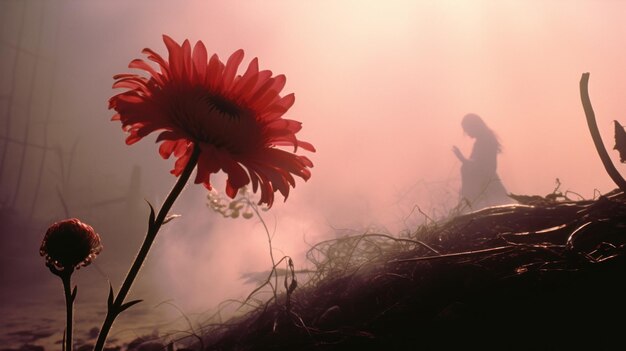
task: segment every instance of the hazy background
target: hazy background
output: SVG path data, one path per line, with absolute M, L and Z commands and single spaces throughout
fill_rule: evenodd
M 284 94 L 295 92 L 296 103 L 286 117 L 304 122 L 298 138 L 314 143 L 317 153 L 305 153 L 315 164 L 310 182 L 299 181 L 286 204 L 279 200 L 264 217 L 275 231 L 274 247 L 295 258 L 296 268 L 306 266 L 303 256 L 308 244 L 336 235 L 335 228 L 359 231 L 372 225 L 396 233 L 422 221 L 421 215 L 409 215 L 414 204 L 433 217 L 441 217 L 458 201 L 459 165 L 450 148 L 456 144 L 468 155 L 472 142 L 459 127 L 463 114 L 477 112 L 499 136 L 504 147 L 499 159 L 499 173 L 510 193 L 546 195 L 554 190 L 556 177 L 562 182 L 561 190 L 570 190 L 588 198 L 615 188 L 601 165 L 588 132 L 579 96 L 579 80 L 583 72 L 591 72 L 590 94 L 607 148 L 613 148 L 613 118 L 626 123 L 625 1 L 372 1 L 360 0 L 270 1 L 0 1 L 0 50 L 0 202 L 5 212 L 30 223 L 33 234 L 2 232 L 4 250 L 10 249 L 9 263 L 50 280 L 61 298 L 60 285 L 46 271 L 36 250 L 48 224 L 66 216 L 60 198 L 66 202 L 69 216 L 77 216 L 94 225 L 106 245 L 96 268 L 88 267 L 80 276 L 93 276 L 106 288 L 105 274 L 117 287 L 142 237 L 147 214 L 144 198 L 159 206 L 175 180 L 169 173 L 174 161 L 160 159 L 152 136 L 132 146 L 126 146 L 119 122 L 111 122 L 107 105 L 114 74 L 130 72 L 126 65 L 146 46 L 166 56 L 162 33 L 180 42 L 201 40 L 224 60 L 239 47 L 245 50 L 244 64 L 259 56 L 260 67 L 288 77 Z M 254 287 L 239 280 L 239 274 L 270 268 L 266 236 L 258 220 L 223 219 L 205 207 L 205 189 L 189 185 L 173 209 L 184 216 L 165 226 L 148 260 L 140 284 L 153 293 L 153 303 L 170 299 L 187 311 L 206 309 L 229 297 L 242 298 Z M 223 190 L 222 175 L 215 177 L 216 189 Z M 7 277 L 21 268 L 2 271 Z

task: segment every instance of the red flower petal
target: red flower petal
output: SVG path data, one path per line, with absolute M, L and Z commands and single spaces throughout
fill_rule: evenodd
M 147 71 L 148 77 L 131 74 L 119 74 L 114 76 L 114 87 L 128 90 L 112 97 L 109 101 L 109 107 L 117 112 L 112 119 L 121 121 L 123 130 L 128 133 L 127 144 L 135 143 L 152 132 L 158 132 L 159 153 L 163 158 L 176 157 L 176 161 L 171 173 L 179 176 L 191 155 L 194 143 L 200 146 L 200 151 L 195 182 L 211 188 L 210 175 L 221 170 L 227 174 L 226 193 L 232 197 L 236 195 L 239 188 L 250 183 L 255 193 L 258 189 L 261 194 L 260 203 L 272 205 L 275 191 L 279 191 L 286 199 L 291 187 L 295 187 L 295 176 L 308 180 L 313 163 L 307 158 L 275 147 L 280 146 L 293 147 L 295 153 L 299 147 L 312 152 L 316 149 L 310 143 L 298 140 L 296 135 L 301 129 L 301 122 L 282 118 L 295 102 L 295 94 L 279 95 L 287 82 L 284 75 L 273 76 L 270 70 L 259 71 L 258 61 L 255 57 L 242 75 L 236 74 L 244 56 L 243 50 L 236 50 L 224 65 L 215 53 L 208 59 L 207 49 L 201 41 L 192 46 L 187 39 L 181 45 L 165 34 L 163 40 L 169 54 L 168 62 L 162 56 L 147 48 L 142 51 L 150 60 L 158 65 L 157 70 L 141 59 L 132 60 L 128 67 Z
M 159 64 L 162 75 L 166 78 L 170 76 L 169 67 L 167 63 L 160 55 L 156 53 L 152 50 L 148 48 L 142 49 L 142 53 L 147 54 L 148 59 L 149 59 L 158 64 Z
M 226 64 L 223 75 L 223 80 L 222 82 L 224 90 L 228 90 L 232 85 L 235 75 L 240 64 L 244 56 L 244 52 L 240 49 L 233 53 L 229 58 Z
M 204 79 L 207 67 L 207 53 L 206 49 L 204 45 L 201 41 L 198 41 L 194 47 L 193 52 L 193 60 L 195 73 L 198 77 L 200 81 L 204 81 Z
M 135 68 L 144 70 L 148 72 L 159 84 L 163 85 L 164 81 L 161 79 L 161 75 L 158 73 L 149 65 L 144 61 L 140 59 L 136 59 L 132 61 L 131 62 L 128 67 L 131 68 Z

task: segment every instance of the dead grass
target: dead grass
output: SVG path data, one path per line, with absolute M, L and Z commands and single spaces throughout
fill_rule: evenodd
M 285 290 L 267 303 L 260 305 L 242 317 L 204 329 L 204 345 L 207 350 L 397 350 L 465 348 L 496 349 L 602 349 L 620 345 L 620 320 L 626 311 L 625 292 L 626 195 L 617 191 L 594 200 L 572 201 L 564 197 L 517 197 L 522 204 L 490 208 L 438 222 L 431 222 L 399 237 L 394 237 L 384 233 L 367 232 L 318 243 L 308 252 L 308 258 L 315 267 L 306 284 L 297 287 L 293 265 L 288 266 L 284 279 Z

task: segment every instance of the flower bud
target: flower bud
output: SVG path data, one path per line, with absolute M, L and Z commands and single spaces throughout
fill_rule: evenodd
M 54 223 L 48 229 L 41 244 L 40 253 L 46 260 L 46 265 L 61 271 L 68 269 L 77 269 L 81 266 L 87 266 L 98 255 L 102 248 L 99 236 L 90 225 L 86 224 L 75 218 L 71 218 Z

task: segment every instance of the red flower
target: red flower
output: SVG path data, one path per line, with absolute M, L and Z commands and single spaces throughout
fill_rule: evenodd
M 60 270 L 71 269 L 89 265 L 101 251 L 102 247 L 99 236 L 90 225 L 86 224 L 75 218 L 59 221 L 50 226 L 45 235 L 40 248 L 40 255 L 45 257 L 47 265 Z
M 192 47 L 187 39 L 181 46 L 165 34 L 163 38 L 169 53 L 169 62 L 150 49 L 144 49 L 143 53 L 160 66 L 160 73 L 141 59 L 132 60 L 128 68 L 137 68 L 149 72 L 149 78 L 133 74 L 122 74 L 114 76 L 114 88 L 125 88 L 130 89 L 112 97 L 109 102 L 109 108 L 115 109 L 117 113 L 111 120 L 121 120 L 123 129 L 130 134 L 125 141 L 129 146 L 154 131 L 161 131 L 156 142 L 162 142 L 159 149 L 161 156 L 166 159 L 173 154 L 177 159 L 172 174 L 179 176 L 191 155 L 195 143 L 201 149 L 195 183 L 202 183 L 211 190 L 210 175 L 221 170 L 227 173 L 226 194 L 233 199 L 238 189 L 252 182 L 253 192 L 261 188 L 261 203 L 272 205 L 275 191 L 280 191 L 286 200 L 290 187 L 295 187 L 294 175 L 309 180 L 312 162 L 304 156 L 294 155 L 298 147 L 311 151 L 316 151 L 311 144 L 297 139 L 295 134 L 301 129 L 301 122 L 282 118 L 295 101 L 293 93 L 282 97 L 280 93 L 287 81 L 284 75 L 272 76 L 272 72 L 267 70 L 259 71 L 258 60 L 254 58 L 243 75 L 236 74 L 244 55 L 243 50 L 235 51 L 224 65 L 215 54 L 207 61 L 207 50 L 200 40 Z M 294 146 L 294 153 L 276 148 L 276 146 Z

